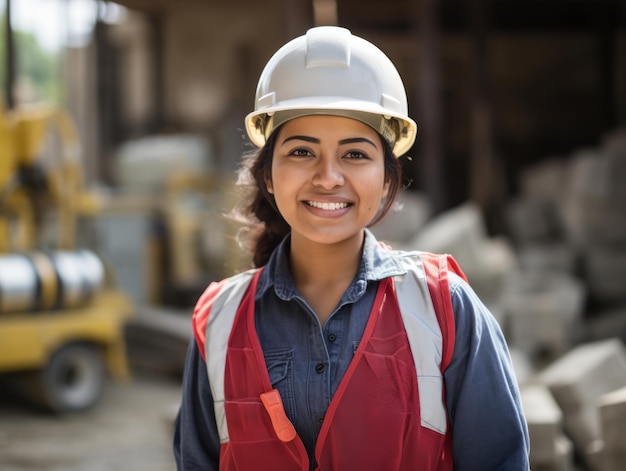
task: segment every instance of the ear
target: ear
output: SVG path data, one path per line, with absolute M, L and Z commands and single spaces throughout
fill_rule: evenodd
M 273 186 L 271 178 L 266 178 L 265 181 L 266 187 L 269 194 L 273 194 Z

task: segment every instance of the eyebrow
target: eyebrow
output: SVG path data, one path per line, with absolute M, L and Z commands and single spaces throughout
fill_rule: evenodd
M 301 135 L 295 135 L 287 137 L 283 140 L 282 144 L 292 140 L 301 140 L 312 143 L 316 144 L 320 144 L 320 139 L 309 136 Z M 340 140 L 339 143 L 341 145 L 364 142 L 368 143 L 374 147 L 374 148 L 378 149 L 375 143 L 369 139 L 362 137 L 355 137 L 353 138 L 348 138 Z

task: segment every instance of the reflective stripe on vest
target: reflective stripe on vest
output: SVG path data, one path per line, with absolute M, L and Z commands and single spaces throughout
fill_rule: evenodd
M 225 280 L 213 302 L 206 326 L 205 357 L 211 390 L 213 397 L 216 421 L 221 444 L 229 441 L 228 428 L 224 406 L 225 395 L 224 388 L 224 377 L 228 342 L 233 324 L 239 306 L 252 277 L 257 270 L 250 270 Z
M 424 268 L 420 256 L 415 253 L 401 259 L 404 263 L 407 270 L 406 275 L 394 277 L 395 290 L 404 326 L 406 331 L 418 377 L 421 426 L 445 435 L 447 429 L 447 413 L 444 401 L 443 376 L 441 371 L 442 351 L 442 333 L 429 292 Z M 205 355 L 210 385 L 213 396 L 216 420 L 221 443 L 227 443 L 229 439 L 228 425 L 224 405 L 225 396 L 224 387 L 224 378 L 228 343 L 235 318 L 242 299 L 256 270 L 252 270 L 225 280 L 213 300 L 206 327 Z
M 429 428 L 445 435 L 447 428 L 447 412 L 443 399 L 443 376 L 441 371 L 442 351 L 442 333 L 429 292 L 424 269 L 421 259 L 416 256 L 407 267 L 408 271 L 406 275 L 394 279 L 397 298 L 418 375 L 421 423 L 423 427 Z

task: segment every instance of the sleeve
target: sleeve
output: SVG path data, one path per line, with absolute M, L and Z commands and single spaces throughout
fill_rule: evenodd
M 175 460 L 178 471 L 217 471 L 219 467 L 219 461 L 220 443 L 214 414 L 213 401 L 208 379 L 206 364 L 199 351 L 196 340 L 192 338 L 189 345 L 183 377 L 181 402 L 175 424 L 173 447 Z
M 456 334 L 453 357 L 444 375 L 446 387 L 446 400 L 452 427 L 454 471 L 529 471 L 529 440 L 527 426 L 522 408 L 519 390 L 505 338 L 497 322 L 469 285 L 455 274 L 450 274 L 450 289 L 455 316 Z

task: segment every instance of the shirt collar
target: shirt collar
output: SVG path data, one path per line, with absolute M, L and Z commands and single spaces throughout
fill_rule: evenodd
M 380 244 L 372 233 L 366 228 L 363 252 L 358 272 L 354 279 L 344 294 L 341 302 L 354 302 L 360 298 L 366 290 L 368 282 L 380 280 L 392 276 L 405 274 L 406 270 L 395 256 L 395 252 Z M 287 235 L 272 254 L 260 278 L 257 288 L 257 297 L 263 296 L 265 292 L 273 286 L 277 296 L 284 300 L 290 300 L 299 295 L 295 287 L 289 268 L 289 247 L 290 235 Z

